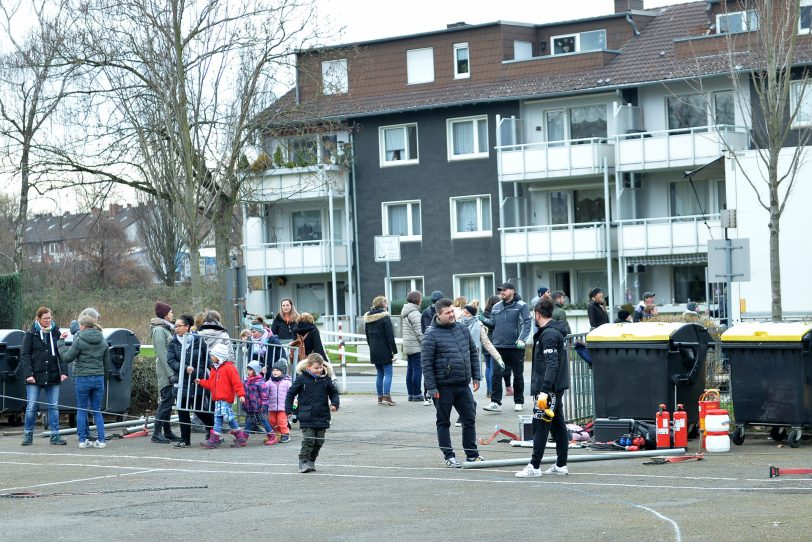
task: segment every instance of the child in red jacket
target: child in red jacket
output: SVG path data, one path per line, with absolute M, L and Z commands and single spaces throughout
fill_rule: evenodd
M 242 430 L 237 422 L 232 406 L 235 396 L 238 396 L 241 403 L 245 403 L 245 395 L 244 388 L 234 364 L 228 360 L 229 354 L 228 346 L 218 343 L 209 350 L 211 362 L 208 379 L 196 379 L 196 383 L 211 392 L 212 399 L 215 403 L 214 426 L 209 439 L 201 443 L 203 447 L 211 449 L 220 446 L 222 442 L 222 429 L 224 421 L 228 423 L 235 440 L 231 447 L 244 447 L 247 443 L 248 435 Z

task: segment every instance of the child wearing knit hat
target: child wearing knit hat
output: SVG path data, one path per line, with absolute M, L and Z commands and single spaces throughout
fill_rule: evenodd
M 266 382 L 269 390 L 270 404 L 268 415 L 268 419 L 280 443 L 286 443 L 290 441 L 288 419 L 285 410 L 285 399 L 292 382 L 290 376 L 287 375 L 287 364 L 284 359 L 279 359 L 272 367 L 271 378 Z

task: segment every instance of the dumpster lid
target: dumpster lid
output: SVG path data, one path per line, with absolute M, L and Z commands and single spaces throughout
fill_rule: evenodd
M 721 337 L 722 342 L 802 342 L 805 336 L 812 332 L 812 323 L 792 322 L 749 322 L 734 326 L 724 332 Z
M 599 326 L 590 332 L 586 338 L 587 342 L 613 342 L 668 341 L 675 332 L 688 324 L 684 322 L 640 322 L 638 323 L 610 323 Z

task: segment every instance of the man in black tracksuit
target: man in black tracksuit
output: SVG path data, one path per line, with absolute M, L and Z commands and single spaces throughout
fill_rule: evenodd
M 482 461 L 477 449 L 475 423 L 475 404 L 470 385 L 473 380 L 473 390 L 477 392 L 481 378 L 479 358 L 475 344 L 466 326 L 456 322 L 451 299 L 443 298 L 436 302 L 436 316 L 424 336 L 421 352 L 421 364 L 428 394 L 432 397 L 436 410 L 436 424 L 439 446 L 444 455 L 446 467 L 462 467 L 461 463 L 457 460 L 451 443 L 450 430 L 450 416 L 452 406 L 456 409 L 462 425 L 462 441 L 467 461 Z
M 534 336 L 531 384 L 531 392 L 535 400 L 546 395 L 549 403 L 555 395 L 554 415 L 551 421 L 545 421 L 534 416 L 532 421 L 533 433 L 533 454 L 530 463 L 523 470 L 516 473 L 516 477 L 538 477 L 543 474 L 540 467 L 549 433 L 552 433 L 556 445 L 557 463 L 545 471 L 544 474 L 568 475 L 567 460 L 568 446 L 569 442 L 563 405 L 563 396 L 569 385 L 569 369 L 566 351 L 563 340 L 565 328 L 562 322 L 552 319 L 554 304 L 551 299 L 541 299 L 534 308 L 534 316 L 539 329 Z

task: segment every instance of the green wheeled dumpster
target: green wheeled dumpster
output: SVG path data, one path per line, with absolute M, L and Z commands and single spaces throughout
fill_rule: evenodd
M 775 441 L 787 438 L 791 447 L 799 447 L 802 437 L 802 430 L 812 424 L 812 323 L 786 322 L 752 322 L 734 326 L 722 333 L 722 348 L 730 363 L 731 394 L 736 425 L 736 429 L 730 437 L 735 444 L 743 444 L 747 425 L 772 425 L 771 436 Z M 792 430 L 787 436 L 787 427 Z
M 654 420 L 659 404 L 666 404 L 668 412 L 673 412 L 678 404 L 684 404 L 689 424 L 697 425 L 699 420 L 697 401 L 705 386 L 705 362 L 707 351 L 716 346 L 705 327 L 696 323 L 668 322 L 605 324 L 591 331 L 586 338 L 589 353 L 592 360 L 595 418 L 628 418 L 644 421 Z

